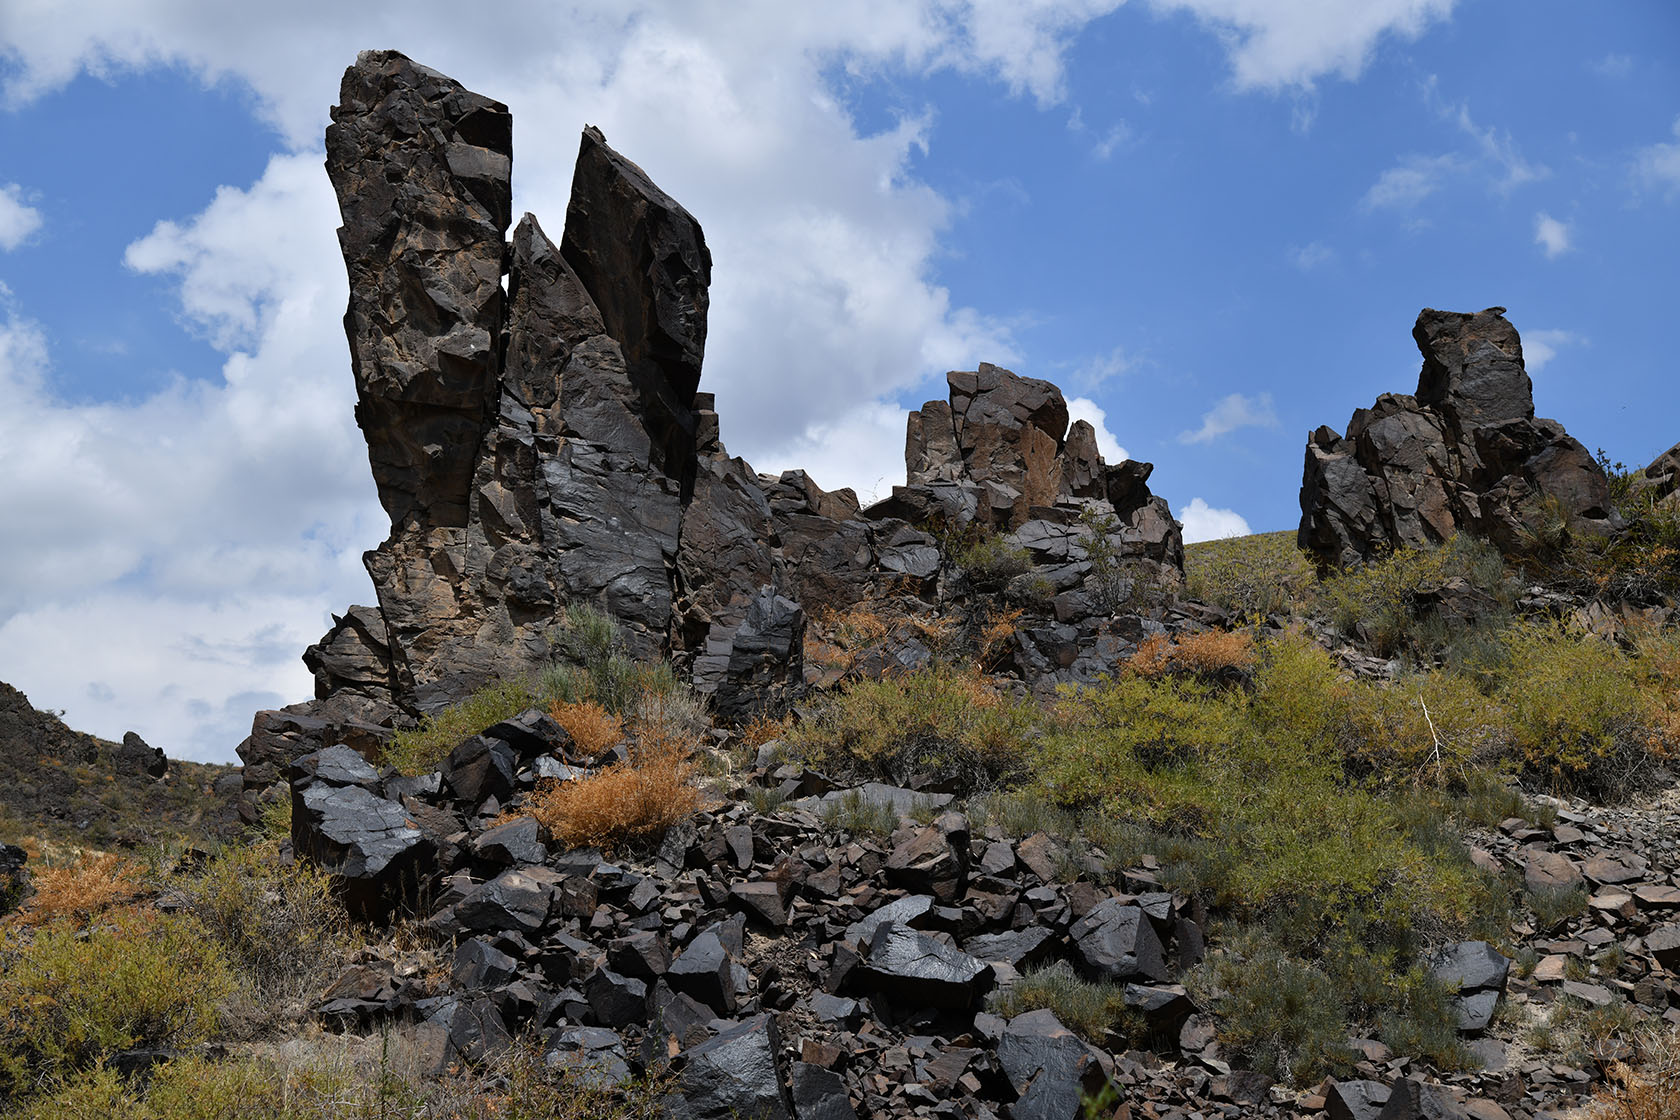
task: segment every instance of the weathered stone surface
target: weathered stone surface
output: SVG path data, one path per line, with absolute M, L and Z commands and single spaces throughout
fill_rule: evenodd
M 1594 458 L 1555 421 L 1536 419 L 1519 336 L 1498 307 L 1473 314 L 1423 310 L 1412 332 L 1424 360 L 1415 396 L 1384 394 L 1373 407 L 1354 412 L 1345 436 L 1323 426 L 1309 436 L 1300 498 L 1302 514 L 1297 541 L 1324 565 L 1351 565 L 1385 548 L 1436 544 L 1462 529 L 1489 539 L 1505 551 L 1515 551 L 1542 517 L 1542 503 L 1556 503 L 1573 532 L 1603 534 L 1621 525 L 1609 499 L 1608 480 Z
M 856 1120 L 856 1113 L 849 1100 L 844 1080 L 837 1074 L 820 1066 L 805 1062 L 795 1062 L 790 1069 L 793 1107 L 797 1120 Z
M 1326 1106 L 1330 1120 L 1375 1120 L 1391 1093 L 1390 1087 L 1383 1082 L 1372 1080 L 1349 1080 L 1330 1084 L 1326 1093 Z
M 1106 1080 L 1097 1052 L 1060 1023 L 1052 1011 L 1044 1009 L 1022 1014 L 1009 1021 L 997 1046 L 998 1061 L 1020 1098 L 1013 1106 L 1010 1115 L 1025 1120 L 1070 1120 L 1081 1115 L 1082 1095 L 1098 1091 Z
M 1164 983 L 1168 978 L 1161 943 L 1146 915 L 1139 906 L 1110 899 L 1101 902 L 1070 928 L 1069 933 L 1085 969 L 1094 976 L 1111 980 L 1141 979 Z
M 747 1020 L 684 1053 L 684 1065 L 676 1081 L 682 1101 L 672 1114 L 697 1120 L 753 1117 L 762 1120 L 791 1120 L 792 1115 L 776 1062 L 781 1040 L 773 1018 L 764 1014 Z
M 904 925 L 887 922 L 874 931 L 861 973 L 871 988 L 907 1005 L 962 1009 L 974 1008 L 993 982 L 992 966 Z
M 1392 1088 L 1390 1096 L 1377 1116 L 1377 1120 L 1469 1120 L 1459 1102 L 1442 1087 L 1412 1079 L 1398 1081 Z
M 359 785 L 337 786 L 323 782 L 294 788 L 291 833 L 294 850 L 332 875 L 340 886 L 347 907 L 357 916 L 380 919 L 401 901 L 415 897 L 423 879 L 429 875 L 432 846 L 401 805 L 382 798 Z

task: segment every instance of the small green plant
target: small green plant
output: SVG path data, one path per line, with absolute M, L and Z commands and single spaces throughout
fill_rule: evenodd
M 1096 1045 L 1104 1045 L 1110 1032 L 1138 1026 L 1128 1022 L 1123 986 L 1112 982 L 1087 980 L 1078 975 L 1066 961 L 1059 961 L 1042 968 L 1028 970 L 1011 986 L 993 995 L 989 1006 L 993 1013 L 1006 1018 L 1041 1009 L 1050 1009 L 1062 1024 Z
M 1537 928 L 1544 930 L 1555 930 L 1571 919 L 1579 916 L 1586 911 L 1590 899 L 1585 887 L 1543 887 L 1524 892 L 1524 901 L 1534 915 Z
M 492 683 L 476 691 L 462 701 L 426 718 L 419 727 L 397 732 L 384 750 L 384 761 L 406 775 L 425 774 L 437 769 L 460 742 L 494 724 L 538 705 L 539 695 L 532 682 L 520 679 Z
M 839 799 L 826 804 L 823 813 L 823 821 L 829 827 L 848 832 L 880 836 L 888 836 L 898 827 L 899 817 L 893 806 L 888 802 L 868 799 L 859 790 L 846 791 Z
M 976 586 L 984 588 L 1000 586 L 1013 578 L 1029 571 L 1032 565 L 1030 552 L 999 534 L 989 532 L 959 550 L 956 555 L 956 563 Z
M 1225 994 L 1217 1003 L 1220 1040 L 1253 1067 L 1278 1079 L 1303 1084 L 1352 1068 L 1353 1056 L 1347 1048 L 1347 1010 L 1341 994 L 1329 976 L 1315 966 L 1272 947 L 1262 947 L 1244 957 L 1227 951 L 1216 952 L 1192 979 L 1193 988 L 1204 991 L 1215 986 Z
M 996 787 L 1025 769 L 1026 749 L 1037 715 L 1034 705 L 999 692 L 977 672 L 937 665 L 896 677 L 854 682 L 823 698 L 810 718 L 801 721 L 786 738 L 789 750 L 796 757 L 837 776 L 883 779 L 904 786 L 915 774 L 950 780 L 968 791 Z

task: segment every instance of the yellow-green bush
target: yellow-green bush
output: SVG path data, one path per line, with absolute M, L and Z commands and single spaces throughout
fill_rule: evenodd
M 1525 623 L 1510 628 L 1504 639 L 1510 657 L 1497 692 L 1516 762 L 1526 774 L 1559 789 L 1580 789 L 1600 793 L 1613 792 L 1624 786 L 1645 761 L 1650 744 L 1648 721 L 1650 710 L 1639 664 L 1609 642 L 1574 634 L 1555 623 Z
M 938 666 L 886 679 L 857 681 L 823 699 L 813 717 L 802 721 L 789 736 L 789 749 L 812 765 L 842 776 L 877 778 L 903 783 L 914 773 L 949 778 L 968 790 L 987 788 L 1021 772 L 1026 763 L 1026 749 L 1037 715 L 1034 706 L 997 692 L 979 673 Z
M 539 694 L 531 681 L 521 679 L 496 682 L 479 689 L 463 700 L 425 719 L 418 728 L 397 732 L 385 749 L 384 761 L 406 775 L 425 774 L 437 769 L 460 742 L 490 726 L 539 704 Z
M 87 930 L 65 922 L 29 930 L 11 927 L 0 940 L 0 1005 L 9 1010 L 0 1030 L 0 1079 L 12 1093 L 38 1076 L 82 1067 L 105 1053 L 141 1045 L 189 1046 L 204 1039 L 217 1026 L 217 1004 L 233 990 L 234 976 L 220 948 L 200 922 L 188 915 L 168 915 L 149 910 L 116 910 L 105 913 Z
M 987 533 L 960 550 L 956 557 L 956 563 L 977 585 L 996 585 L 1027 572 L 1032 566 L 1030 552 L 1023 547 L 1010 543 L 1004 536 L 994 533 Z
M 1296 535 L 1292 530 L 1194 543 L 1185 547 L 1186 593 L 1191 597 L 1223 608 L 1241 617 L 1289 612 L 1312 591 L 1317 577 L 1311 562 L 1296 544 Z
M 1494 763 L 1505 746 L 1502 711 L 1470 679 L 1448 671 L 1410 674 L 1390 683 L 1362 682 L 1352 686 L 1344 742 L 1347 755 L 1355 771 L 1380 783 L 1426 783 L 1444 786 L 1468 781 L 1472 763 Z
M 317 985 L 323 971 L 335 968 L 350 939 L 349 918 L 333 890 L 331 877 L 305 861 L 281 866 L 273 852 L 248 845 L 226 848 L 185 886 L 192 910 L 223 949 L 259 998 L 289 994 Z

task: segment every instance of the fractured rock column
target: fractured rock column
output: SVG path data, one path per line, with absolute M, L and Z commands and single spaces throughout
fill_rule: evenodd
M 476 626 L 473 605 L 462 600 L 472 488 L 482 436 L 493 420 L 498 401 L 504 243 L 511 207 L 511 118 L 506 107 L 392 51 L 363 52 L 345 74 L 327 137 L 327 165 L 344 219 L 339 237 L 349 273 L 350 299 L 345 321 L 358 397 L 357 411 L 381 502 L 393 520 L 391 537 L 365 559 L 379 596 L 397 691 L 405 695 L 430 684 L 439 648 L 453 634 Z

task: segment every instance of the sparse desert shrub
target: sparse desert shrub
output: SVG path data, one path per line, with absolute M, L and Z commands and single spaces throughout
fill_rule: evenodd
M 185 886 L 190 907 L 248 982 L 259 1004 L 319 986 L 325 973 L 337 966 L 351 936 L 348 915 L 333 891 L 331 877 L 303 860 L 282 866 L 273 853 L 253 846 L 234 846 L 221 852 Z
M 999 586 L 1011 579 L 1028 571 L 1032 567 L 1031 554 L 1027 549 L 1011 542 L 1001 534 L 987 533 L 958 551 L 955 562 L 976 586 L 985 587 Z
M 1536 928 L 1545 931 L 1555 930 L 1571 919 L 1579 916 L 1586 911 L 1589 900 L 1588 891 L 1583 887 L 1542 887 L 1524 892 L 1524 901 L 1535 916 Z
M 550 715 L 571 737 L 575 744 L 585 753 L 592 756 L 600 754 L 621 741 L 624 735 L 623 721 L 592 700 L 569 702 L 556 700 L 549 708 Z
M 1203 992 L 1213 985 L 1225 992 L 1217 1004 L 1220 1040 L 1254 1068 L 1278 1079 L 1303 1084 L 1350 1068 L 1354 1058 L 1347 1048 L 1347 1011 L 1336 985 L 1319 968 L 1268 945 L 1244 956 L 1217 950 L 1191 982 Z
M 1529 622 L 1512 627 L 1504 638 L 1511 658 L 1498 690 L 1515 760 L 1525 774 L 1556 789 L 1611 794 L 1624 790 L 1647 761 L 1650 744 L 1647 695 L 1642 691 L 1639 666 L 1611 643 L 1570 633 L 1557 623 Z
M 1389 656 L 1403 647 L 1416 619 L 1420 596 L 1439 587 L 1447 577 L 1447 553 L 1441 549 L 1401 547 L 1375 557 L 1360 566 L 1328 577 L 1321 586 L 1320 595 L 1329 608 L 1333 622 L 1345 635 L 1365 637 L 1381 656 Z
M 542 785 L 532 796 L 526 809 L 556 841 L 569 848 L 596 846 L 610 848 L 656 839 L 673 824 L 692 814 L 699 802 L 699 791 L 691 784 L 692 767 L 681 745 L 648 736 L 631 748 L 630 758 L 586 777 Z
M 1477 688 L 1474 682 L 1453 672 L 1429 672 L 1408 675 L 1392 682 L 1358 682 L 1351 685 L 1343 743 L 1354 772 L 1382 783 L 1427 783 L 1442 785 L 1469 780 L 1472 761 L 1495 761 L 1505 743 L 1500 707 Z
M 889 835 L 897 828 L 900 818 L 891 804 L 885 801 L 868 799 L 859 790 L 850 790 L 824 808 L 823 822 L 830 827 L 852 833 L 861 833 L 883 837 Z
M 1185 547 L 1186 592 L 1190 597 L 1221 607 L 1242 618 L 1288 612 L 1307 596 L 1317 580 L 1313 566 L 1296 544 L 1296 535 L 1292 530 L 1195 543 Z
M 1613 1062 L 1608 1069 L 1608 1079 L 1595 1094 L 1587 1113 L 1588 1120 L 1667 1120 L 1680 1115 L 1680 1031 L 1665 1026 L 1647 1029 L 1634 1036 L 1636 1057 L 1632 1062 Z
M 967 791 L 989 788 L 1020 772 L 1026 762 L 1025 749 L 1036 715 L 1033 705 L 1001 694 L 978 673 L 941 665 L 878 681 L 857 681 L 823 699 L 813 717 L 802 721 L 789 736 L 790 750 L 813 765 L 842 776 L 881 778 L 903 785 L 915 773 L 948 780 Z
M 1112 982 L 1086 980 L 1078 975 L 1066 961 L 1058 961 L 1048 966 L 1027 971 L 1011 986 L 995 994 L 989 1002 L 990 1011 L 1006 1019 L 1034 1010 L 1049 1008 L 1062 1024 L 1096 1045 L 1104 1045 L 1108 1032 L 1128 1025 L 1123 986 Z
M 1206 678 L 1216 678 L 1231 672 L 1243 673 L 1252 668 L 1256 657 L 1252 638 L 1247 632 L 1212 630 L 1173 637 L 1163 634 L 1152 635 L 1144 639 L 1126 665 L 1128 671 L 1149 678 L 1157 678 L 1170 673 L 1179 673 Z
M 1460 1041 L 1457 1012 L 1453 991 L 1419 966 L 1397 976 L 1394 985 L 1395 998 L 1380 1019 L 1378 1035 L 1393 1051 L 1425 1057 L 1441 1070 L 1452 1071 L 1472 1068 L 1478 1063 Z
M 384 750 L 384 761 L 406 775 L 425 774 L 437 769 L 461 741 L 502 720 L 510 718 L 538 704 L 538 693 L 532 682 L 522 679 L 495 682 L 480 689 L 463 700 L 427 718 L 416 728 L 397 732 Z
M 32 869 L 34 892 L 15 920 L 28 924 L 40 924 L 71 918 L 83 921 L 112 906 L 132 902 L 147 891 L 143 868 L 115 853 L 84 852 L 77 853 L 66 862 L 42 864 Z
M 205 1039 L 217 1023 L 217 1004 L 233 990 L 234 976 L 216 942 L 195 918 L 147 910 L 121 909 L 106 911 L 87 929 L 66 921 L 29 930 L 13 927 L 0 938 L 0 1004 L 10 1012 L 0 1027 L 0 1081 L 13 1094 L 38 1078 L 85 1066 L 104 1054 L 141 1045 L 185 1047 Z

